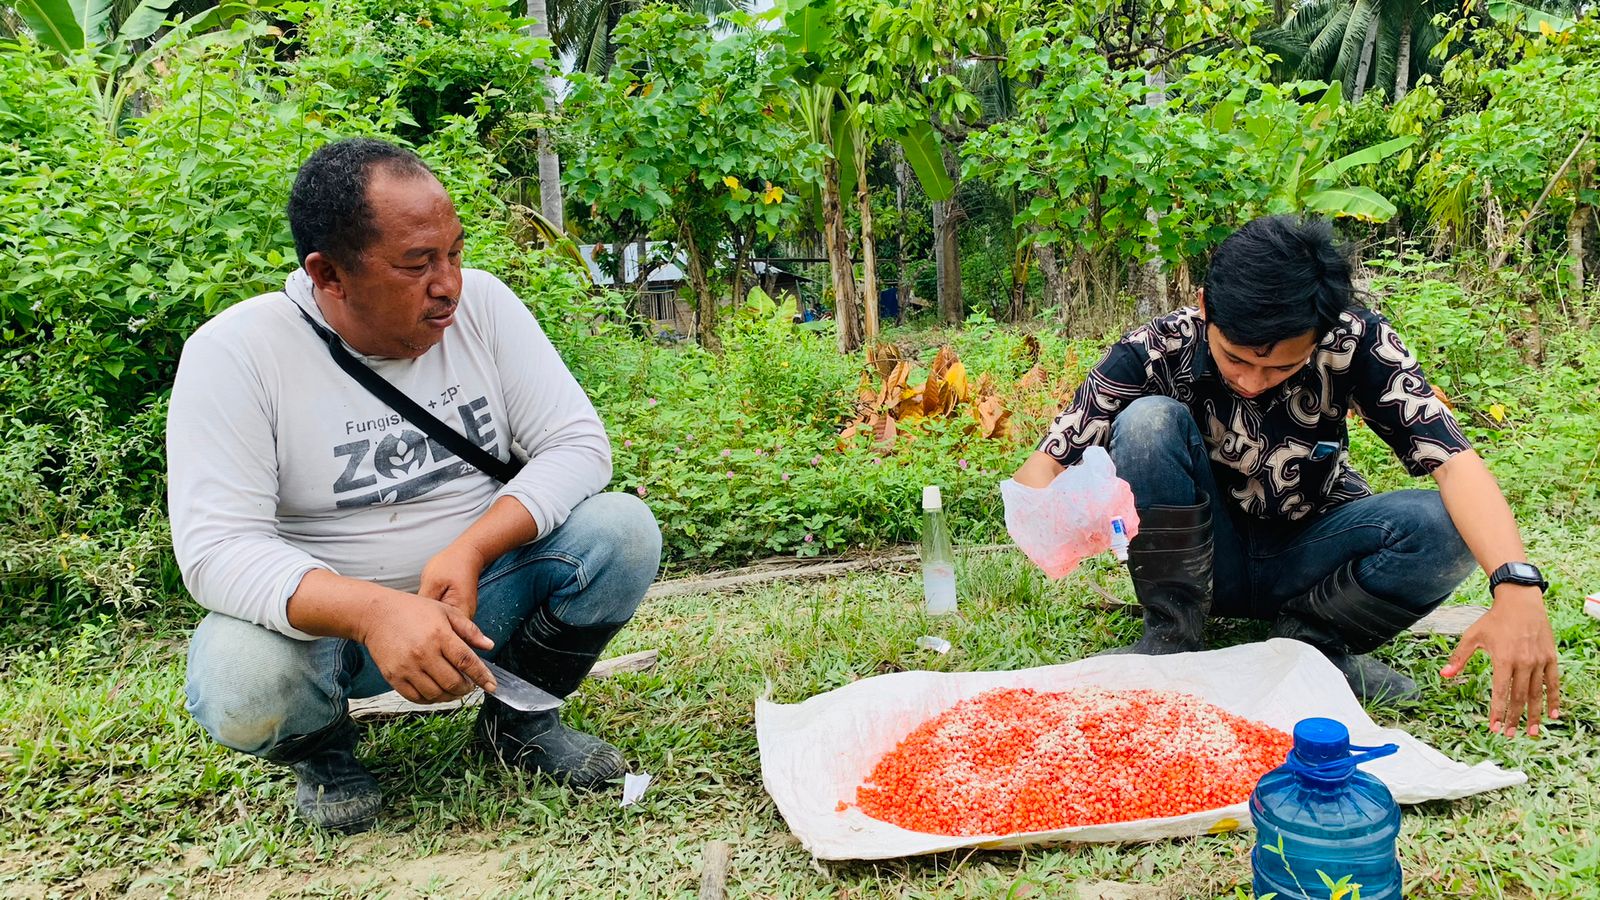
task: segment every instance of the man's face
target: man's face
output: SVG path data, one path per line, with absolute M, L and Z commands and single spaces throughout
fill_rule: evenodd
M 377 233 L 353 267 L 342 266 L 317 253 L 308 257 L 306 266 L 317 285 L 319 301 L 332 326 L 354 347 L 367 355 L 396 358 L 417 358 L 439 342 L 453 321 L 462 286 L 461 257 L 465 234 L 452 202 L 440 183 L 430 175 L 393 174 L 381 165 L 371 176 L 367 191 Z
M 1314 331 L 1265 347 L 1249 347 L 1229 341 L 1215 325 L 1206 323 L 1209 351 L 1221 377 L 1231 390 L 1246 398 L 1256 397 L 1278 386 L 1308 363 L 1315 349 L 1317 341 Z

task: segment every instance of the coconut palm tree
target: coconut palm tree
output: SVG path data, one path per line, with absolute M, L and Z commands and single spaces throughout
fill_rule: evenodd
M 1342 83 L 1348 99 L 1358 102 L 1369 89 L 1383 92 L 1392 101 L 1401 100 L 1419 75 L 1438 72 L 1444 62 L 1431 53 L 1444 37 L 1444 30 L 1433 21 L 1440 13 L 1460 15 L 1460 6 L 1452 0 L 1304 0 L 1292 6 L 1279 26 L 1257 33 L 1257 41 L 1282 57 L 1281 74 L 1285 77 Z M 1582 0 L 1536 0 L 1531 5 L 1500 0 L 1486 4 L 1475 15 L 1527 14 L 1572 12 L 1583 5 Z
M 1369 90 L 1379 90 L 1393 100 L 1401 99 L 1419 74 L 1437 71 L 1441 64 L 1430 53 L 1443 37 L 1443 31 L 1432 22 L 1436 14 L 1454 7 L 1443 0 L 1308 0 L 1293 7 L 1281 25 L 1260 34 L 1259 41 L 1283 57 L 1284 76 L 1295 78 L 1341 82 L 1349 99 L 1357 102 Z
M 548 25 L 558 56 L 571 61 L 571 70 L 597 75 L 604 75 L 614 62 L 614 45 L 610 36 L 622 17 L 644 5 L 647 0 L 550 0 Z M 675 0 L 675 4 L 715 21 L 718 14 L 751 7 L 749 0 Z

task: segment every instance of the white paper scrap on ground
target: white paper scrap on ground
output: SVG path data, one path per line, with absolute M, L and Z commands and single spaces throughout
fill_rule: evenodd
M 623 779 L 621 806 L 626 807 L 635 803 L 642 797 L 654 777 L 649 773 L 625 773 Z
M 755 713 L 763 783 L 793 833 L 816 858 L 830 860 L 894 858 L 964 848 L 1005 849 L 1071 841 L 1138 841 L 1188 836 L 1251 827 L 1247 804 L 1173 817 L 1018 834 L 957 837 L 914 832 L 868 817 L 855 806 L 855 792 L 879 759 L 916 726 L 961 701 L 993 689 L 1022 687 L 1056 692 L 1090 685 L 1112 690 L 1157 689 L 1190 693 L 1234 713 L 1289 732 L 1300 719 L 1321 715 L 1346 723 L 1354 745 L 1399 744 L 1399 753 L 1363 765 L 1363 770 L 1383 780 L 1401 804 L 1458 798 L 1526 782 L 1525 774 L 1483 762 L 1470 766 L 1452 760 L 1402 730 L 1378 727 L 1360 706 L 1341 674 L 1315 649 L 1297 641 L 1276 639 L 1211 651 L 1160 656 L 1112 655 L 1027 670 L 971 673 L 902 672 L 868 678 L 793 705 L 758 700 Z
M 952 645 L 948 640 L 935 636 L 930 636 L 926 635 L 917 638 L 915 643 L 918 648 L 935 652 L 942 655 L 948 653 Z

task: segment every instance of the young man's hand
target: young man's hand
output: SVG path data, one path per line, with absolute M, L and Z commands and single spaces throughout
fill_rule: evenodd
M 1525 716 L 1527 735 L 1537 736 L 1542 713 L 1555 720 L 1560 716 L 1559 671 L 1555 641 L 1540 592 L 1536 587 L 1502 584 L 1491 609 L 1464 633 L 1454 653 L 1440 674 L 1444 678 L 1457 677 L 1474 654 L 1481 649 L 1490 657 L 1493 674 L 1489 728 L 1497 734 L 1515 736 Z
M 473 545 L 458 541 L 448 546 L 429 560 L 422 570 L 420 587 L 418 593 L 422 597 L 439 601 L 460 611 L 470 620 L 475 617 L 478 597 L 477 591 L 478 581 L 488 562 Z
M 495 686 L 493 678 L 473 649 L 490 650 L 494 645 L 460 609 L 434 599 L 395 592 L 383 600 L 380 608 L 371 610 L 359 640 L 365 646 L 387 682 L 406 699 L 416 703 L 436 703 L 466 695 L 478 684 L 491 692 Z

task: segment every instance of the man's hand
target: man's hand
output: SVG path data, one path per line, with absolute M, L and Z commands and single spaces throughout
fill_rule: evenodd
M 474 546 L 458 541 L 448 546 L 429 560 L 422 570 L 419 595 L 425 598 L 439 601 L 462 612 L 470 621 L 476 614 L 478 580 L 488 562 Z
M 1501 584 L 1492 608 L 1464 633 L 1454 653 L 1440 674 L 1444 679 L 1458 676 L 1472 656 L 1480 649 L 1488 654 L 1492 668 L 1490 730 L 1498 734 L 1514 737 L 1525 714 L 1528 735 L 1537 736 L 1542 712 L 1547 711 L 1550 719 L 1559 719 L 1559 668 L 1553 634 L 1539 590 L 1532 586 Z
M 494 645 L 460 609 L 436 600 L 396 592 L 370 609 L 358 639 L 368 650 L 386 681 L 406 699 L 416 703 L 436 703 L 466 695 L 477 684 L 492 692 L 496 686 L 493 678 L 473 649 L 490 650 Z

